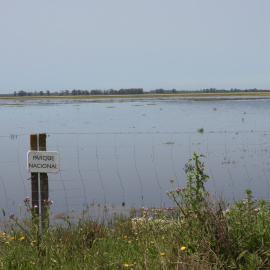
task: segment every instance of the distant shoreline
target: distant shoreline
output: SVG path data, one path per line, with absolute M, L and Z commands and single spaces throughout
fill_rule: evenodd
M 13 100 L 20 99 L 75 99 L 100 99 L 131 98 L 151 98 L 155 99 L 156 98 L 181 97 L 189 97 L 193 100 L 208 100 L 214 97 L 224 97 L 216 100 L 231 100 L 242 99 L 247 96 L 251 99 L 261 99 L 266 97 L 270 99 L 270 92 L 229 92 L 227 93 L 187 93 L 157 94 L 149 93 L 140 94 L 128 95 L 130 94 L 124 95 L 70 95 L 56 96 L 52 95 L 46 96 L 48 95 L 38 96 L 0 96 L 0 99 L 5 99 L 5 100 L 9 99 Z M 234 96 L 234 98 L 229 98 L 229 96 Z M 197 96 L 200 99 L 196 99 Z

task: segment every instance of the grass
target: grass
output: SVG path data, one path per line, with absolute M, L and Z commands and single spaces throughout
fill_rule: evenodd
M 174 187 L 175 183 L 171 179 L 171 188 L 167 193 L 173 203 L 174 207 L 164 208 L 141 208 L 139 212 L 131 211 L 130 216 L 118 215 L 107 224 L 89 220 L 80 220 L 73 225 L 68 222 L 66 226 L 49 227 L 39 230 L 34 217 L 27 220 L 18 229 L 12 228 L 8 231 L 0 232 L 0 269 L 270 269 L 270 215 L 269 208 L 264 201 L 253 198 L 251 190 L 246 190 L 244 199 L 229 205 L 221 201 L 212 202 L 208 191 L 203 187 L 208 178 L 200 155 L 195 154 L 188 162 L 186 167 L 187 183 L 185 187 Z M 15 217 L 11 216 L 14 221 L 18 222 Z
M 270 96 L 270 92 L 238 92 L 218 93 L 188 93 L 164 94 L 146 93 L 142 94 L 126 95 L 80 95 L 56 96 L 52 95 L 48 96 L 45 95 L 41 96 L 0 96 L 0 99 L 97 99 L 120 98 L 153 98 L 176 97 L 205 97 L 197 100 L 208 100 L 204 98 L 210 98 L 218 96 L 225 97 L 220 100 L 227 100 L 240 99 L 244 96 L 248 96 L 252 98 L 252 97 L 256 99 L 260 96 L 264 96 L 264 98 Z M 228 96 L 233 96 L 237 98 L 225 98 Z

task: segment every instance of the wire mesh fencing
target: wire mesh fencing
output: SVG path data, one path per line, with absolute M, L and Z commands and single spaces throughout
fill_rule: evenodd
M 269 199 L 270 157 L 270 131 L 246 132 L 187 132 L 149 132 L 119 133 L 53 133 L 47 134 L 47 151 L 58 151 L 60 155 L 60 172 L 56 174 L 49 174 L 49 198 L 55 202 L 52 208 L 54 213 L 60 213 L 72 210 L 80 210 L 88 206 L 113 205 L 128 208 L 132 206 L 138 207 L 145 206 L 167 206 L 173 204 L 166 195 L 166 191 L 170 189 L 170 179 L 174 179 L 177 186 L 182 187 L 186 185 L 186 176 L 183 168 L 188 159 L 195 153 L 204 155 L 205 171 L 211 177 L 205 185 L 211 194 L 222 195 L 228 201 L 241 199 L 246 188 L 252 189 L 254 196 Z M 30 195 L 31 184 L 29 180 L 31 174 L 26 170 L 27 160 L 27 151 L 29 151 L 29 134 L 13 135 L 0 137 L 0 206 L 7 212 L 18 212 L 19 206 L 25 197 Z

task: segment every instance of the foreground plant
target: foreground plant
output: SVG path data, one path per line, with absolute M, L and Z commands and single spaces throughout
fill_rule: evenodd
M 189 160 L 185 167 L 187 175 L 187 183 L 186 187 L 180 188 L 174 188 L 172 179 L 172 189 L 166 193 L 178 207 L 179 211 L 179 219 L 178 228 L 176 225 L 177 236 L 184 242 L 188 242 L 188 247 L 194 257 L 201 261 L 206 259 L 211 265 L 215 265 L 223 269 L 257 269 L 269 264 L 270 256 L 270 230 L 269 226 L 270 222 L 269 206 L 267 208 L 264 200 L 257 201 L 252 195 L 252 191 L 249 189 L 245 190 L 246 198 L 231 204 L 227 204 L 223 202 L 218 202 L 210 203 L 209 194 L 205 189 L 204 185 L 209 177 L 204 171 L 204 165 L 199 159 L 204 156 L 194 153 L 193 158 Z
M 185 168 L 187 175 L 187 182 L 184 188 L 174 188 L 175 182 L 171 180 L 172 190 L 166 192 L 174 203 L 176 207 L 142 207 L 139 212 L 132 211 L 130 216 L 119 215 L 106 223 L 99 223 L 94 221 L 79 219 L 75 225 L 68 221 L 66 226 L 56 226 L 40 231 L 40 238 L 35 235 L 32 225 L 36 223 L 30 217 L 30 223 L 8 232 L 0 232 L 0 269 L 159 269 L 270 269 L 270 216 L 269 207 L 264 200 L 253 198 L 251 189 L 246 190 L 244 199 L 230 204 L 220 201 L 211 202 L 210 197 L 204 186 L 208 178 L 204 168 L 204 164 L 199 160 L 204 156 L 194 153 L 193 158 L 189 160 Z M 9 217 L 16 220 L 13 213 Z M 29 203 L 29 198 L 26 198 L 25 204 Z M 29 212 L 33 210 L 28 204 Z M 50 206 L 51 202 L 46 202 Z
M 185 170 L 187 174 L 187 183 L 186 187 L 179 188 L 175 188 L 173 184 L 175 182 L 171 179 L 172 189 L 169 191 L 167 191 L 167 194 L 172 201 L 178 206 L 181 216 L 181 217 L 188 216 L 192 214 L 200 215 L 202 209 L 205 204 L 206 200 L 209 196 L 209 192 L 205 190 L 205 183 L 209 177 L 204 171 L 204 163 L 199 160 L 204 155 L 198 155 L 194 152 L 193 158 L 189 159 L 185 166 Z

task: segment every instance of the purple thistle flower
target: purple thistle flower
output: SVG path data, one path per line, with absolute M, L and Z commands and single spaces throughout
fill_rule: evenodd
M 28 197 L 26 197 L 23 201 L 25 204 L 28 200 Z

